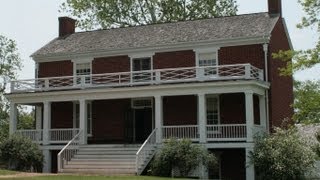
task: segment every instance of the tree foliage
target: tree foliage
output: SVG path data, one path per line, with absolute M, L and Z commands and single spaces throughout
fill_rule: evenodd
M 295 114 L 294 114 L 293 118 L 296 122 L 297 123 L 302 123 L 306 124 L 313 123 L 320 123 L 320 81 L 316 82 L 311 81 L 301 82 L 297 82 L 296 80 L 295 85 L 294 94 L 295 98 L 294 103 Z
M 254 151 L 250 155 L 251 162 L 255 165 L 257 175 L 257 179 L 265 180 L 274 179 L 284 180 L 299 179 L 303 179 L 307 173 L 313 168 L 317 157 L 314 151 L 313 147 L 310 147 L 307 140 L 299 134 L 296 128 L 282 129 L 276 128 L 274 133 L 270 135 L 260 136 L 256 137 Z
M 15 135 L 13 135 L 0 144 L 0 156 L 3 161 L 7 164 L 9 169 L 11 169 L 23 171 L 34 171 L 39 172 L 42 170 L 43 164 L 43 160 L 44 158 L 41 150 L 40 150 L 38 145 L 34 143 L 29 139 L 21 136 Z
M 61 11 L 70 14 L 78 19 L 78 26 L 83 29 L 105 28 L 122 27 L 142 25 L 160 23 L 209 18 L 221 16 L 236 15 L 237 9 L 236 0 L 89 0 L 91 1 L 83 0 L 66 0 L 61 6 Z
M 294 72 L 299 71 L 297 70 L 302 70 L 313 67 L 318 64 L 320 64 L 320 59 L 319 55 L 320 51 L 320 40 L 319 38 L 314 48 L 309 49 L 305 50 L 293 51 L 281 51 L 277 54 L 273 55 L 276 57 L 282 60 L 287 62 L 287 67 L 281 69 L 281 73 L 284 75 L 291 75 L 293 71 Z M 302 5 L 303 9 L 306 14 L 307 15 L 303 17 L 301 21 L 297 26 L 297 27 L 301 29 L 308 28 L 316 28 L 319 37 L 320 29 L 320 4 L 319 0 L 299 0 L 298 2 Z M 293 62 L 291 62 L 291 59 L 293 59 Z
M 182 177 L 186 177 L 202 163 L 204 166 L 211 165 L 215 165 L 217 161 L 214 155 L 209 153 L 203 146 L 199 145 L 192 144 L 191 140 L 186 139 L 180 140 L 173 139 L 169 139 L 164 145 L 164 146 L 158 154 L 156 154 L 155 158 L 152 163 L 151 168 L 151 173 L 154 175 L 171 177 L 171 172 L 174 168 L 178 169 Z

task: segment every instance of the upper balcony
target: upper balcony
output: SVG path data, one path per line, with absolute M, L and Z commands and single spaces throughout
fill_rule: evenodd
M 37 92 L 46 91 L 81 89 L 103 87 L 120 87 L 146 85 L 157 85 L 161 84 L 195 82 L 221 81 L 228 80 L 259 80 L 263 81 L 263 70 L 257 68 L 249 64 L 234 64 L 230 65 L 209 66 L 199 67 L 174 68 L 164 69 L 158 69 L 143 71 L 121 72 L 114 73 L 96 74 L 87 75 L 69 76 L 54 77 L 20 80 L 11 81 L 11 93 Z

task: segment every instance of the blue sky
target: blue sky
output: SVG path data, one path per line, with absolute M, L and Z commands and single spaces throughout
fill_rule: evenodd
M 29 56 L 38 49 L 47 43 L 58 35 L 58 17 L 63 15 L 58 12 L 59 6 L 65 0 L 51 0 L 47 1 L 41 0 L 0 0 L 0 34 L 12 39 L 16 40 L 23 63 L 24 66 L 21 72 L 19 72 L 19 79 L 34 78 L 34 63 Z M 300 30 L 296 28 L 296 25 L 300 20 L 303 15 L 302 7 L 297 2 L 297 0 L 283 0 L 283 15 L 287 23 L 292 42 L 295 49 L 305 49 L 310 48 L 315 45 L 318 36 L 315 34 L 315 30 Z M 267 0 L 237 0 L 239 7 L 238 14 L 244 14 L 256 12 L 263 12 L 267 11 Z M 295 77 L 300 80 L 311 79 L 320 79 L 320 68 L 318 65 L 317 67 L 307 71 L 296 73 Z

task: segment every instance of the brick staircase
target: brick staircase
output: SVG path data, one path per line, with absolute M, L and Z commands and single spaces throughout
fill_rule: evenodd
M 93 174 L 116 175 L 135 175 L 136 173 L 135 165 L 136 161 L 136 154 L 141 145 L 134 144 L 130 145 L 116 144 L 112 145 L 108 144 L 109 145 L 81 145 L 79 150 L 77 154 L 72 158 L 70 162 L 67 163 L 63 169 L 63 173 L 70 173 Z

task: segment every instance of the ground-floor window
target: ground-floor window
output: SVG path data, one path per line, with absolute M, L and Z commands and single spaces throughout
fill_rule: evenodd
M 215 96 L 208 95 L 206 99 L 206 107 L 207 123 L 208 125 L 212 125 L 219 124 L 220 123 L 219 114 L 219 97 L 215 95 Z

